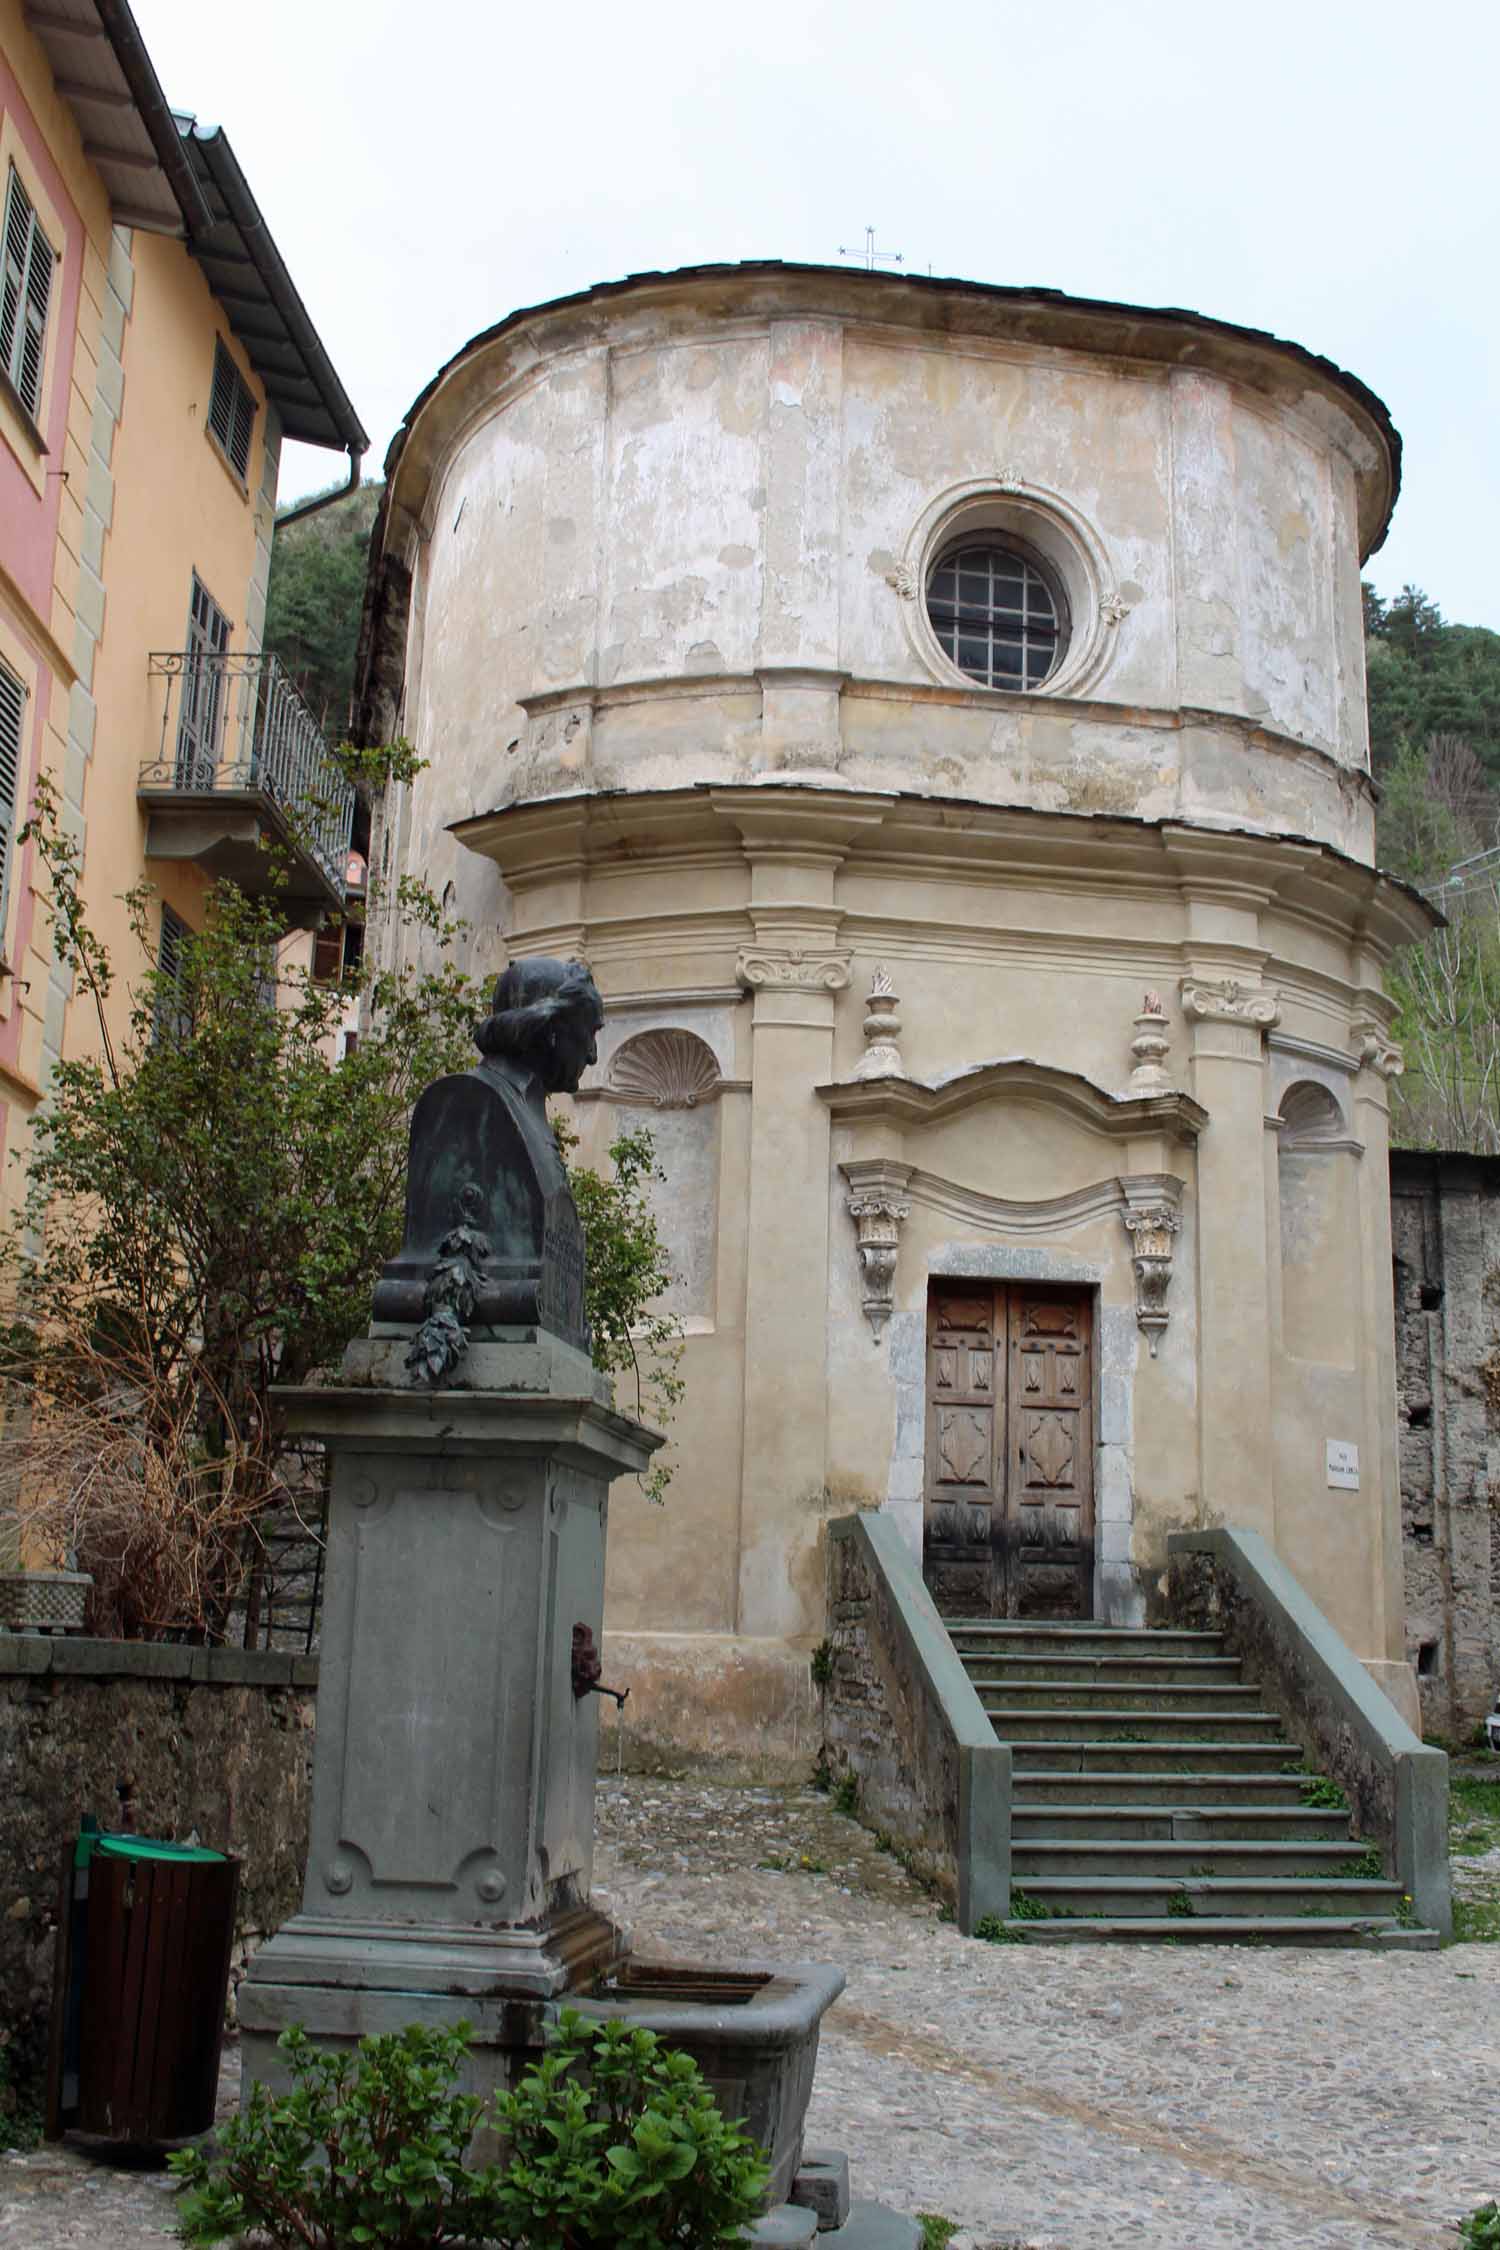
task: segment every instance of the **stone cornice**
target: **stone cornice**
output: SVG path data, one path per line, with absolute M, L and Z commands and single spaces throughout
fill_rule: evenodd
M 935 1083 L 895 1077 L 825 1083 L 813 1089 L 838 1124 L 874 1121 L 902 1124 L 925 1124 L 941 1121 L 980 1105 L 1003 1100 L 1027 1101 L 1058 1109 L 1103 1137 L 1127 1140 L 1162 1131 L 1174 1138 L 1193 1141 L 1208 1122 L 1208 1111 L 1184 1092 L 1132 1098 L 1109 1092 L 1082 1075 L 1045 1065 L 1025 1057 L 1011 1057 L 980 1064 Z
M 580 792 L 525 800 L 451 824 L 456 839 L 496 863 L 508 882 L 526 884 L 621 864 L 649 852 L 655 867 L 733 865 L 761 853 L 830 860 L 868 872 L 1072 895 L 1181 896 L 1263 911 L 1269 906 L 1349 944 L 1351 936 L 1378 957 L 1426 935 L 1440 920 L 1419 893 L 1332 848 L 1297 837 L 1029 808 L 778 781 L 774 783 L 702 784 L 673 790 Z

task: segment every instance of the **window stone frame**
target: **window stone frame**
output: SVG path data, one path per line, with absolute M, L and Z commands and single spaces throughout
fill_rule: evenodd
M 1089 520 L 1060 494 L 1009 471 L 952 485 L 931 500 L 912 528 L 901 565 L 894 575 L 910 643 L 923 668 L 941 684 L 959 686 L 978 697 L 1023 696 L 1029 699 L 1079 695 L 1092 688 L 1110 663 L 1129 606 L 1121 597 L 1104 542 Z M 988 534 L 1028 553 L 1063 589 L 1067 614 L 1068 640 L 1047 678 L 1032 688 L 988 687 L 962 671 L 942 647 L 928 613 L 927 586 L 937 562 L 953 545 Z

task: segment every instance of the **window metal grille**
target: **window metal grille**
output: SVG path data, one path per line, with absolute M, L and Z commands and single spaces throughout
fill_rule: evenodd
M 254 399 L 223 342 L 219 340 L 216 345 L 208 423 L 209 430 L 242 481 L 247 481 L 251 441 L 256 411 Z
M 1065 643 L 1059 600 L 1038 566 L 1017 547 L 995 540 L 968 543 L 945 552 L 930 575 L 927 592 L 928 613 L 941 647 L 961 671 L 984 686 L 1018 689 L 1037 688 L 1050 674 Z
M 8 173 L 0 270 L 0 365 L 28 415 L 35 419 L 40 410 L 46 324 L 56 256 L 40 225 L 37 214 L 12 163 Z
M 21 679 L 0 662 L 0 940 L 5 926 L 18 804 L 20 800 L 23 727 L 27 690 Z

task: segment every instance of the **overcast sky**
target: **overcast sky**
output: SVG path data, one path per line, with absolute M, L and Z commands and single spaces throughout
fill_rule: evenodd
M 877 0 L 764 0 L 731 8 L 698 0 L 563 0 L 523 9 L 444 0 L 260 0 L 249 16 L 187 0 L 132 0 L 168 99 L 226 128 L 302 295 L 373 441 L 372 474 L 413 397 L 463 341 L 512 310 L 634 271 L 761 257 L 829 263 L 871 223 L 912 270 L 1195 310 L 1292 338 L 1353 371 L 1385 399 L 1406 442 L 1404 487 L 1389 540 L 1368 571 L 1383 593 L 1417 581 L 1452 619 L 1500 628 L 1500 582 L 1491 553 L 1500 519 L 1500 161 L 1500 5 L 1494 0 L 1262 0 L 1253 10 L 1198 0 L 947 0 L 923 8 Z M 282 463 L 283 500 L 332 482 L 339 458 L 293 445 Z

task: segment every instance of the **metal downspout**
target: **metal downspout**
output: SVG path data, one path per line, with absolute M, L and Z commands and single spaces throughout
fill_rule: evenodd
M 273 533 L 351 495 L 360 486 L 363 452 L 350 447 L 349 451 L 350 471 L 347 483 L 328 492 L 314 496 L 277 515 L 274 522 Z

